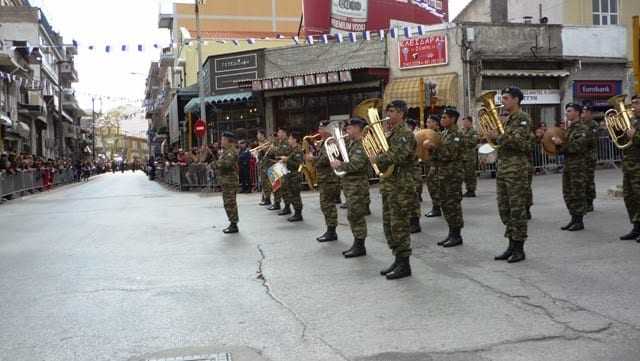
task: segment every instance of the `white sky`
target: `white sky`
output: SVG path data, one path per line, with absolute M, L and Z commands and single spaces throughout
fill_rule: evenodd
M 169 40 L 168 31 L 158 29 L 158 16 L 161 6 L 163 11 L 170 14 L 173 2 L 190 2 L 194 1 L 150 0 L 30 0 L 31 5 L 41 7 L 53 28 L 63 36 L 65 43 L 71 43 L 72 38 L 79 42 L 79 53 L 75 60 L 80 81 L 73 86 L 81 106 L 85 109 L 91 109 L 91 98 L 88 94 L 99 94 L 104 96 L 143 99 L 146 76 L 151 62 L 158 59 L 159 51 L 151 46 L 155 43 L 167 44 Z M 451 19 L 471 0 L 449 0 Z M 102 98 L 102 110 L 106 111 L 114 107 L 129 103 L 122 100 L 110 100 Z M 145 45 L 145 52 L 137 52 L 137 43 Z M 123 53 L 119 48 L 124 44 L 128 45 L 129 50 Z M 111 53 L 105 53 L 104 48 L 108 44 L 112 46 Z M 97 47 L 92 51 L 86 49 L 89 44 Z M 100 101 L 96 101 L 96 111 L 100 110 Z M 211 1 L 233 1 L 231 0 L 207 0 Z

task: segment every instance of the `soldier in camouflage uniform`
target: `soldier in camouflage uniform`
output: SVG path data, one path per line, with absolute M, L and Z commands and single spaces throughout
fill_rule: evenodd
M 294 214 L 286 220 L 290 222 L 297 222 L 303 220 L 302 215 L 301 185 L 301 176 L 298 170 L 304 159 L 304 154 L 300 145 L 301 139 L 301 134 L 298 132 L 292 132 L 288 138 L 289 154 L 281 158 L 286 164 L 289 173 L 285 176 L 284 185 L 286 185 L 285 192 L 285 207 L 283 211 L 286 211 L 292 205 L 294 209 Z M 281 211 L 279 215 L 287 214 Z
M 527 237 L 527 212 L 529 188 L 528 178 L 522 175 L 527 174 L 529 166 L 529 154 L 531 150 L 531 122 L 528 114 L 521 111 L 520 104 L 524 97 L 522 91 L 515 87 L 509 87 L 502 90 L 502 102 L 505 111 L 509 113 L 507 120 L 504 124 L 504 133 L 499 136 L 495 130 L 489 132 L 489 137 L 497 146 L 497 171 L 496 180 L 499 212 L 501 220 L 505 226 L 505 237 L 509 239 L 509 246 L 503 254 L 496 256 L 494 260 L 506 260 L 510 263 L 519 262 L 525 260 L 524 243 Z
M 331 161 L 331 166 L 338 171 L 347 173 L 341 179 L 342 186 L 349 205 L 347 217 L 351 228 L 354 239 L 352 247 L 343 253 L 344 257 L 349 258 L 366 256 L 365 240 L 367 236 L 367 228 L 366 217 L 368 209 L 369 189 L 368 174 L 369 160 L 362 145 L 362 131 L 366 123 L 362 118 L 355 117 L 350 119 L 347 126 L 347 131 L 350 141 L 347 149 L 349 161 L 344 163 L 337 160 Z
M 432 144 L 426 144 L 433 151 L 432 160 L 438 167 L 438 177 L 439 191 L 442 198 L 442 207 L 445 219 L 449 227 L 449 232 L 448 236 L 437 244 L 448 248 L 460 245 L 464 242 L 461 235 L 461 230 L 464 224 L 461 204 L 462 198 L 462 184 L 464 176 L 464 161 L 465 143 L 462 132 L 458 129 L 457 122 L 460 114 L 454 109 L 446 109 L 441 120 L 441 124 L 443 128 L 441 135 L 441 143 L 437 148 Z
M 633 112 L 632 126 L 627 132 L 627 136 L 632 142 L 630 146 L 622 150 L 623 154 L 623 160 L 622 164 L 623 172 L 623 194 L 625 206 L 627 210 L 630 221 L 633 225 L 632 232 L 620 237 L 621 240 L 630 240 L 635 238 L 640 242 L 640 215 L 640 132 L 638 131 L 640 128 L 640 95 L 636 95 L 631 98 L 632 102 Z
M 463 126 L 462 133 L 464 140 L 464 151 L 463 155 L 464 169 L 464 182 L 466 189 L 466 193 L 462 196 L 467 197 L 476 197 L 475 193 L 477 186 L 477 153 L 478 135 L 476 131 L 473 127 L 473 119 L 469 116 L 463 117 Z
M 424 162 L 427 176 L 426 179 L 427 188 L 432 202 L 432 207 L 431 211 L 424 215 L 427 217 L 439 217 L 443 214 L 441 212 L 438 179 L 438 167 L 430 160 Z M 430 115 L 427 121 L 427 128 L 439 132 L 441 131 L 440 121 L 440 117 L 436 115 Z
M 275 164 L 276 161 L 282 159 L 280 158 L 285 157 L 289 154 L 288 135 L 287 130 L 283 128 L 279 128 L 277 132 L 277 136 L 273 146 L 270 153 L 273 153 L 274 161 L 271 163 Z M 284 179 L 279 189 L 274 193 L 274 202 L 272 206 L 266 209 L 271 210 L 280 210 L 280 202 L 284 199 L 285 205 L 281 212 L 277 213 L 280 215 L 286 215 L 291 214 L 290 206 L 287 201 L 285 196 L 286 192 L 286 182 Z
M 581 122 L 580 117 L 582 110 L 582 106 L 572 103 L 566 105 L 565 110 L 565 114 L 566 118 L 563 122 L 563 126 L 568 129 L 566 142 L 554 137 L 552 140 L 558 147 L 558 153 L 564 154 L 565 158 L 562 181 L 563 198 L 571 216 L 571 221 L 566 225 L 560 228 L 563 230 L 576 231 L 584 229 L 583 217 L 586 212 L 587 194 L 586 196 L 587 164 L 587 158 L 591 156 L 589 152 L 591 141 L 589 129 Z
M 589 136 L 591 139 L 589 152 L 591 156 L 587 158 L 587 198 L 586 213 L 591 212 L 595 209 L 593 203 L 596 197 L 595 174 L 595 170 L 597 163 L 597 154 L 599 139 L 598 133 L 600 125 L 593 120 L 592 105 L 583 105 L 582 119 L 584 123 L 590 131 Z
M 387 137 L 389 147 L 388 151 L 376 157 L 375 162 L 383 173 L 394 166 L 392 174 L 381 179 L 381 191 L 383 207 L 383 228 L 388 244 L 396 258 L 392 265 L 380 273 L 388 279 L 397 279 L 410 276 L 411 272 L 409 258 L 411 254 L 411 245 L 409 223 L 409 219 L 413 213 L 413 207 L 415 200 L 415 183 L 414 174 L 416 158 L 416 141 L 413 133 L 406 127 L 405 119 L 407 112 L 407 104 L 400 100 L 395 100 L 386 106 L 386 113 L 389 118 L 387 130 L 391 132 Z
M 261 201 L 258 205 L 265 206 L 271 206 L 271 198 L 272 188 L 271 183 L 268 177 L 267 172 L 268 168 L 273 164 L 268 158 L 270 153 L 269 149 L 261 150 L 258 155 L 260 160 L 259 161 L 259 166 L 261 183 L 262 191 L 262 197 Z M 258 145 L 262 145 L 269 142 L 266 136 L 264 129 L 259 129 L 257 132 L 257 137 Z
M 221 139 L 222 152 L 215 164 L 217 177 L 222 189 L 222 193 L 223 203 L 230 225 L 222 231 L 225 233 L 237 233 L 238 229 L 237 225 L 238 221 L 238 211 L 236 199 L 236 195 L 239 186 L 238 171 L 238 151 L 235 146 L 236 138 L 234 133 L 230 132 L 224 132 Z
M 319 242 L 324 242 L 335 241 L 338 239 L 336 231 L 337 223 L 337 214 L 336 201 L 340 196 L 340 180 L 331 166 L 324 144 L 327 138 L 331 135 L 326 128 L 330 123 L 327 119 L 320 122 L 318 130 L 322 138 L 322 142 L 319 146 L 319 154 L 315 157 L 311 154 L 305 155 L 310 159 L 315 160 L 315 165 L 318 178 L 318 184 L 320 204 L 321 210 L 324 216 L 325 222 L 327 229 L 325 233 L 316 239 Z
M 420 233 L 421 231 L 420 221 L 422 196 L 423 181 L 422 177 L 423 173 L 423 167 L 421 162 L 416 157 L 416 165 L 414 171 L 414 176 L 416 187 L 416 195 L 414 203 L 414 208 L 415 212 L 410 219 L 410 234 Z M 417 129 L 416 129 L 418 124 L 416 120 L 409 118 L 407 120 L 407 124 L 410 130 L 415 134 Z

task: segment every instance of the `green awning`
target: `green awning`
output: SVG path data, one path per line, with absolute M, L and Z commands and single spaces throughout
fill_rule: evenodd
M 220 95 L 210 96 L 205 97 L 205 103 L 210 104 L 224 104 L 244 102 L 253 98 L 252 92 L 238 92 L 236 93 L 232 93 Z M 199 112 L 200 108 L 200 98 L 197 97 L 192 99 L 185 105 L 184 112 L 189 113 Z

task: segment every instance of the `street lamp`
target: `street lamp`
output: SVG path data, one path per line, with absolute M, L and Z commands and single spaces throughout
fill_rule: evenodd
M 208 136 L 207 131 L 207 124 L 206 105 L 204 101 L 204 80 L 202 76 L 202 68 L 203 64 L 202 59 L 202 45 L 200 29 L 199 6 L 206 4 L 206 0 L 195 0 L 196 33 L 197 41 L 198 63 L 198 68 L 197 75 L 199 87 L 200 116 L 200 118 L 204 121 L 205 127 L 205 133 L 203 137 L 204 144 L 206 145 Z

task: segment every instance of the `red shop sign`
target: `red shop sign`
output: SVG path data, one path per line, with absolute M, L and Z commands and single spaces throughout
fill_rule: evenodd
M 412 68 L 445 65 L 448 63 L 448 52 L 447 39 L 445 35 L 434 35 L 400 40 L 398 44 L 399 58 L 399 65 L 400 69 L 407 69 Z
M 206 130 L 206 126 L 204 121 L 202 119 L 198 119 L 195 123 L 194 129 L 196 136 L 200 137 L 204 136 Z

